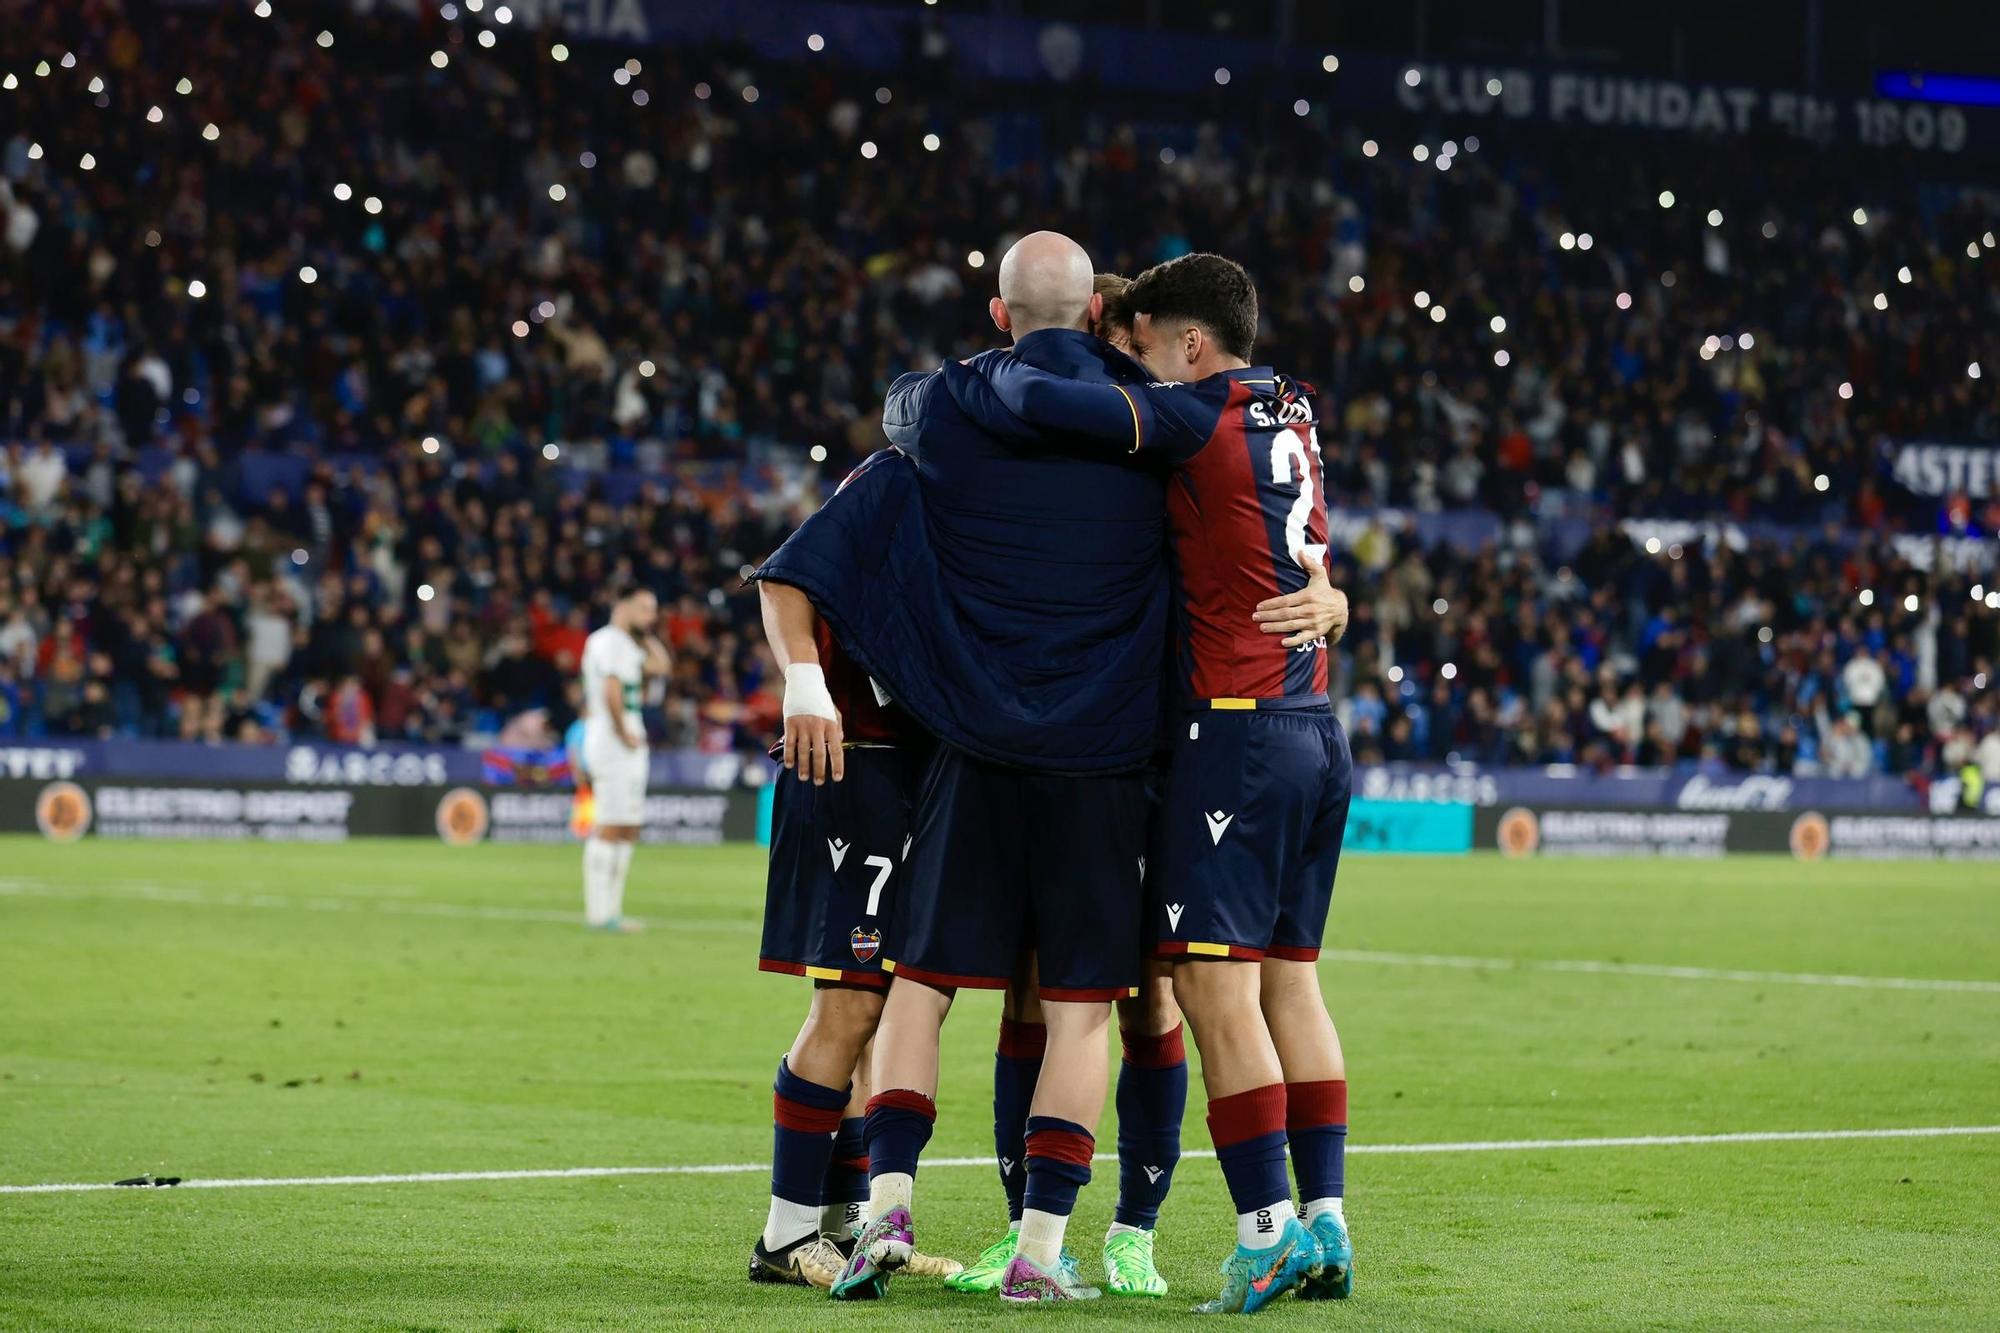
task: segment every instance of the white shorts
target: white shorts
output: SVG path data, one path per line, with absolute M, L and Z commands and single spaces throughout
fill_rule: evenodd
M 650 757 L 646 748 L 629 749 L 611 737 L 601 744 L 587 746 L 584 757 L 595 805 L 595 823 L 601 826 L 638 826 L 644 822 L 644 809 Z

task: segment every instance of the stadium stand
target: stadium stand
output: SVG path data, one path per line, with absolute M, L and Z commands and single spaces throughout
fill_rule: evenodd
M 2000 441 L 2000 284 L 1991 199 L 1926 180 L 1911 156 L 1842 162 L 1790 141 L 1648 138 L 1527 125 L 1413 154 L 1383 149 L 1364 127 L 1271 110 L 1259 136 L 1141 118 L 1103 88 L 1052 90 L 1025 113 L 1003 87 L 915 74 L 895 92 L 831 57 L 779 66 L 724 49 L 664 54 L 660 69 L 558 57 L 549 39 L 452 44 L 442 67 L 410 76 L 411 23 L 397 14 L 297 21 L 223 10 L 133 10 L 99 1 L 29 8 L 0 38 L 6 56 L 65 47 L 117 79 L 116 99 L 54 74 L 10 88 L 0 160 L 0 734 L 361 741 L 559 734 L 575 712 L 566 682 L 607 587 L 628 571 L 658 589 L 677 666 L 661 741 L 714 751 L 761 749 L 778 721 L 771 667 L 739 576 L 879 439 L 880 394 L 895 373 L 988 346 L 990 266 L 1012 232 L 1057 222 L 1125 273 L 1197 248 L 1230 253 L 1261 280 L 1265 358 L 1317 384 L 1343 583 L 1356 606 L 1339 687 L 1359 759 L 1651 765 L 1694 760 L 1752 773 L 2000 773 L 2000 592 L 1988 590 L 2000 500 L 1896 485 L 1898 441 Z

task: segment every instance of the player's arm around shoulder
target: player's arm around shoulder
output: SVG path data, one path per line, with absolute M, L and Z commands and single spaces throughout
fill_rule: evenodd
M 843 730 L 840 715 L 828 689 L 816 639 L 817 614 L 805 593 L 794 586 L 759 579 L 759 598 L 767 641 L 784 676 L 782 763 L 801 778 L 822 786 L 829 776 L 837 782 L 844 778 Z
M 1079 381 L 1025 363 L 1016 353 L 978 357 L 978 371 L 1001 406 L 1015 417 L 1039 429 L 1080 436 L 1109 448 L 1135 454 L 1146 444 L 1152 413 L 1139 390 L 1112 383 Z

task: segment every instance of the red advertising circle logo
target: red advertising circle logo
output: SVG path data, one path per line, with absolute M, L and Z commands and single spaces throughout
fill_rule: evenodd
M 470 787 L 458 787 L 448 791 L 440 798 L 435 817 L 436 829 L 441 840 L 451 846 L 468 846 L 481 841 L 487 834 L 490 822 L 488 804 L 483 794 Z
M 1792 854 L 1801 861 L 1817 861 L 1825 857 L 1831 847 L 1830 827 L 1825 817 L 1817 812 L 1810 811 L 1800 815 L 1794 822 L 1789 832 L 1789 843 Z
M 1502 814 L 1497 829 L 1497 844 L 1502 855 L 1511 858 L 1521 858 L 1531 856 L 1538 850 L 1540 837 L 1538 817 L 1533 811 L 1524 807 L 1513 807 Z
M 35 808 L 36 823 L 43 835 L 54 842 L 75 842 L 86 833 L 92 821 L 93 810 L 89 795 L 77 784 L 67 781 L 49 783 L 38 795 Z

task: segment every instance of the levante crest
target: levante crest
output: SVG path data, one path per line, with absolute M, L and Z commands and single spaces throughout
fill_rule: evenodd
M 856 926 L 850 933 L 850 944 L 853 955 L 857 961 L 864 963 L 872 961 L 879 952 L 882 936 L 879 930 L 868 931 Z

